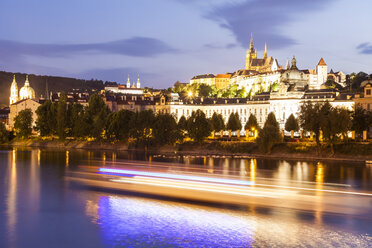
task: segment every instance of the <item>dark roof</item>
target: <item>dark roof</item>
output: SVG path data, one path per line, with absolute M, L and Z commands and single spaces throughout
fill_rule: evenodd
M 192 79 L 196 79 L 209 78 L 213 78 L 216 76 L 212 74 L 204 74 L 202 75 L 197 75 L 192 78 Z

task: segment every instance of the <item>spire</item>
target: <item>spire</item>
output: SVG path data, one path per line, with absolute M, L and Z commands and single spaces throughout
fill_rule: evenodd
M 137 83 L 136 88 L 140 88 L 140 78 L 138 73 Z
M 25 86 L 29 86 L 30 85 L 29 82 L 28 75 L 26 75 L 26 77 Z
M 15 73 L 13 76 L 13 82 L 16 83 Z
M 285 69 L 288 70 L 290 69 L 289 61 L 287 58 Z
M 253 50 L 254 49 L 253 40 L 253 36 L 251 32 L 250 46 L 249 50 Z
M 127 88 L 130 88 L 130 78 L 128 73 L 128 77 L 126 85 Z
M 267 57 L 267 45 L 265 41 L 265 46 L 264 50 L 263 59 L 266 59 Z

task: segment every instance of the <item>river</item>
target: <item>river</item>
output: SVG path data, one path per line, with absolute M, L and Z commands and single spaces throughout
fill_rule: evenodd
M 73 150 L 17 149 L 0 149 L 0 247 L 170 247 L 372 247 L 372 165 L 346 162 L 329 162 L 220 157 L 190 156 L 152 154 L 150 155 L 139 152 L 116 152 Z M 92 188 L 74 184 L 65 179 L 69 172 L 78 170 L 80 166 L 116 166 L 122 163 L 145 166 L 162 166 L 168 169 L 179 168 L 180 171 L 200 171 L 221 176 L 232 176 L 260 183 L 269 183 L 279 187 L 293 185 L 304 187 L 308 185 L 320 199 L 328 197 L 329 192 L 344 191 L 338 199 L 346 203 L 356 205 L 354 213 L 332 212 L 325 211 L 320 204 L 314 210 L 261 205 L 256 203 L 240 205 L 184 200 Z M 358 191 L 357 196 L 346 193 Z

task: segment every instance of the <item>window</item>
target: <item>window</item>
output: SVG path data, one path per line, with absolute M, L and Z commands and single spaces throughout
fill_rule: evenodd
M 371 95 L 371 89 L 367 89 L 366 91 L 366 95 Z

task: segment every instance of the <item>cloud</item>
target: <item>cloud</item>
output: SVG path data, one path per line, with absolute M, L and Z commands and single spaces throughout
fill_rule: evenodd
M 372 54 L 372 44 L 368 42 L 364 42 L 366 43 L 362 43 L 355 48 L 360 51 L 358 52 L 361 54 Z
M 305 13 L 317 11 L 328 6 L 328 4 L 335 0 L 315 0 L 309 1 L 287 0 L 246 0 L 238 2 L 230 2 L 213 8 L 204 16 L 208 19 L 218 22 L 221 27 L 231 30 L 239 43 L 244 47 L 248 47 L 250 40 L 250 34 L 253 33 L 256 44 L 260 44 L 259 47 L 263 47 L 264 42 L 268 42 L 270 48 L 276 49 L 286 47 L 297 43 L 294 38 L 286 36 L 284 33 L 286 25 L 292 24 Z
M 5 40 L 0 40 L 0 57 L 12 59 L 19 58 L 19 56 L 25 55 L 49 57 L 65 57 L 77 54 L 88 53 L 116 54 L 137 57 L 153 57 L 160 54 L 169 53 L 176 53 L 178 51 L 162 41 L 157 39 L 145 37 L 133 37 L 133 38 L 107 42 L 103 43 L 77 44 L 35 44 Z
M 211 49 L 231 49 L 236 47 L 237 45 L 238 44 L 231 43 L 225 44 L 227 45 L 222 45 L 215 43 L 208 43 L 210 44 L 206 44 L 202 47 L 204 48 Z

